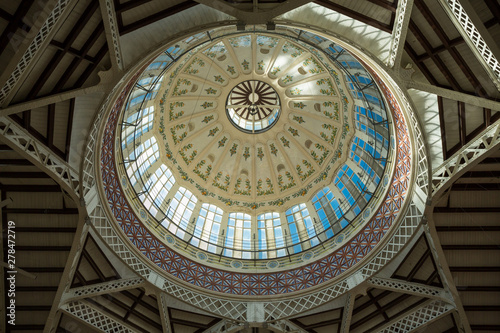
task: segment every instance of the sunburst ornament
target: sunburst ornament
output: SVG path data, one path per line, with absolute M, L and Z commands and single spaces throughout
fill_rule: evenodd
M 256 80 L 249 80 L 237 84 L 229 93 L 226 104 L 226 113 L 232 124 L 237 128 L 246 133 L 260 133 L 269 130 L 278 120 L 281 111 L 279 95 L 272 86 L 262 81 Z

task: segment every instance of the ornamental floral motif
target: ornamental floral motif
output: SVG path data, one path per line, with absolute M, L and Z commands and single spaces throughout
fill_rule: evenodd
M 288 147 L 288 148 L 290 147 L 289 142 L 283 135 L 280 139 L 284 147 Z
M 322 145 L 318 143 L 316 143 L 315 146 L 320 152 L 322 152 L 321 156 L 318 156 L 316 152 L 313 150 L 310 151 L 311 155 L 316 162 L 320 165 L 324 162 L 325 159 L 328 155 L 330 151 L 328 150 Z
M 281 70 L 279 66 L 275 66 L 275 68 L 274 66 L 270 73 L 271 74 L 274 76 L 276 76 L 278 72 L 282 71 Z
M 256 64 L 258 65 L 258 69 L 259 71 L 263 71 L 264 69 L 264 62 L 265 61 L 261 60 Z
M 328 89 L 320 89 L 320 92 L 325 95 L 331 96 L 335 96 L 336 94 L 335 90 L 332 83 L 330 79 L 321 79 L 316 82 L 319 86 L 326 84 L 328 87 Z
M 202 169 L 206 162 L 205 160 L 201 160 L 196 166 L 194 170 L 192 171 L 195 173 L 202 179 L 206 181 L 211 172 L 212 168 L 212 166 L 211 164 L 207 166 L 207 168 L 203 171 Z
M 290 89 L 289 91 L 292 96 L 296 96 L 301 94 L 302 90 L 298 88 L 292 88 L 294 89 Z
M 164 140 L 166 140 L 165 127 L 164 122 L 164 118 L 165 117 L 161 116 L 159 124 L 159 132 L 162 136 Z
M 220 140 L 218 142 L 218 148 L 223 147 L 224 147 L 225 144 L 227 140 L 227 137 L 225 136 Z
M 273 155 L 277 156 L 278 149 L 275 146 L 273 142 L 269 147 L 270 147 L 270 150 Z
M 300 56 L 303 52 L 303 50 L 295 45 L 288 42 L 286 42 L 283 47 L 281 51 L 285 54 L 292 50 L 291 56 L 295 58 L 296 57 Z
M 219 131 L 219 127 L 216 127 L 210 130 L 208 135 L 209 137 L 211 136 L 215 136 L 215 134 Z
M 309 69 L 309 73 L 313 74 L 317 74 L 321 73 L 325 71 L 319 63 L 312 57 L 307 59 L 303 62 L 304 66 L 308 66 L 312 63 L 314 66 L 314 67 Z
M 337 132 L 337 128 L 333 126 L 330 124 L 323 124 L 322 127 L 326 129 L 331 130 L 330 136 L 329 136 L 323 132 L 320 132 L 320 136 L 327 142 L 332 145 L 334 144 L 335 139 Z
M 193 151 L 190 156 L 189 154 L 188 156 L 187 151 L 193 147 L 193 146 L 191 143 L 183 147 L 179 150 L 179 154 L 180 154 L 187 165 L 189 165 L 194 159 L 197 154 L 197 150 L 193 150 Z
M 257 156 L 260 160 L 261 162 L 264 156 L 263 149 L 260 147 L 258 147 L 258 152 Z
M 241 63 L 242 65 L 244 70 L 249 70 L 249 64 L 250 64 L 246 59 Z
M 283 84 L 286 84 L 293 81 L 293 76 L 289 75 L 286 75 L 282 80 Z
M 234 66 L 227 65 L 229 66 L 227 66 L 227 70 L 231 75 L 235 75 L 236 73 Z
M 308 105 L 306 105 L 302 102 L 294 102 L 293 104 L 294 108 L 303 109 L 307 106 Z
M 221 75 L 214 75 L 214 81 L 222 84 L 222 83 L 226 82 L 225 81 L 224 77 L 223 79 Z
M 196 64 L 200 66 L 200 67 L 204 67 L 205 66 L 205 62 L 201 59 L 197 58 L 195 58 L 186 68 L 184 72 L 188 74 L 196 74 L 200 71 L 199 70 L 192 67 Z
M 174 144 L 178 145 L 177 144 L 183 141 L 183 140 L 187 135 L 187 131 L 184 131 L 181 135 L 177 135 L 177 131 L 184 129 L 186 127 L 185 124 L 178 124 L 170 128 L 171 133 Z
M 301 181 L 303 181 L 306 179 L 315 172 L 315 169 L 313 168 L 311 163 L 304 159 L 302 162 L 306 169 L 304 172 L 299 164 L 297 164 L 296 169 Z
M 208 122 L 209 122 L 214 119 L 214 116 L 212 115 L 208 115 L 210 116 L 205 116 L 203 120 L 201 122 L 208 124 Z
M 230 153 L 232 157 L 235 153 L 236 153 L 238 145 L 239 144 L 234 143 L 230 150 Z
M 202 105 L 199 105 L 204 109 L 206 109 L 210 107 L 213 107 L 214 103 L 213 102 L 209 102 L 205 101 Z
M 291 127 L 289 127 L 288 130 L 294 137 L 297 136 L 301 136 L 298 134 L 298 130 L 294 129 Z
M 174 109 L 178 107 L 182 107 L 185 105 L 184 102 L 177 101 L 175 102 L 170 103 L 169 110 L 169 120 L 172 121 L 177 119 L 181 117 L 184 113 L 182 110 L 176 113 L 175 114 Z
M 278 185 L 280 189 L 281 192 L 286 190 L 294 186 L 296 186 L 295 179 L 294 181 L 293 177 L 289 171 L 286 171 L 285 174 L 286 178 L 287 176 L 288 183 L 285 183 L 283 176 L 280 173 L 278 176 Z
M 250 149 L 249 147 L 245 147 L 244 149 L 244 153 L 243 155 L 245 159 L 245 161 L 250 157 L 250 153 L 249 149 Z
M 302 116 L 295 116 L 294 114 L 293 119 L 293 120 L 299 123 L 300 124 L 305 123 L 305 121 Z
M 187 86 L 190 86 L 192 82 L 184 78 L 178 80 L 177 84 L 173 90 L 172 95 L 173 96 L 180 96 L 185 94 L 189 91 L 186 89 L 179 90 L 180 86 L 183 84 Z
M 212 88 L 213 87 L 208 87 L 210 88 L 205 89 L 206 93 L 210 95 L 215 95 L 217 92 L 217 90 Z
M 224 178 L 224 179 L 223 183 L 220 183 L 220 179 L 222 176 L 222 172 L 218 172 L 212 183 L 212 185 L 216 186 L 217 187 L 226 192 L 228 191 L 228 187 L 230 183 L 230 176 L 227 174 Z
M 243 188 L 241 187 L 242 181 L 241 177 L 240 179 L 239 177 L 236 181 L 234 189 L 234 194 L 238 194 L 248 196 L 252 195 L 251 194 L 251 184 L 249 179 L 246 179 L 245 182 L 245 187 Z
M 262 179 L 259 179 L 257 182 L 257 196 L 267 195 L 274 194 L 273 184 L 269 177 L 266 180 L 267 189 L 263 189 L 263 183 Z
M 226 204 L 227 206 L 240 205 L 240 202 L 235 200 L 230 199 L 222 197 L 223 196 L 218 196 L 218 200 L 219 200 Z

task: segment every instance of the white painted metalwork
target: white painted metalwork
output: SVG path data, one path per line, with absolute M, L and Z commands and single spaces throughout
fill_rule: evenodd
M 453 306 L 440 300 L 433 300 L 423 303 L 423 307 L 420 307 L 401 317 L 397 318 L 395 322 L 392 322 L 379 331 L 385 333 L 406 332 L 410 332 L 420 327 L 422 327 L 428 324 L 434 320 L 448 313 L 453 310 Z
M 341 324 L 340 333 L 348 333 L 349 331 L 352 318 L 353 304 L 354 306 L 355 297 L 352 293 L 348 293 L 347 296 L 343 310 L 342 320 Z
M 497 121 L 474 139 L 465 145 L 456 153 L 448 159 L 439 167 L 434 171 L 432 179 L 432 193 L 433 203 L 437 202 L 445 189 L 452 185 L 454 181 L 464 173 L 468 169 L 471 164 L 476 163 L 489 152 L 493 152 L 500 144 L 500 120 Z
M 171 325 L 170 318 L 168 310 L 167 301 L 164 293 L 160 291 L 157 295 L 157 302 L 159 306 L 159 311 L 161 319 L 163 333 L 171 333 Z
M 92 305 L 84 301 L 78 301 L 67 303 L 60 308 L 69 314 L 70 314 L 96 328 L 104 332 L 115 333 L 134 333 L 137 331 L 124 323 L 119 321 L 104 314 Z
M 10 144 L 15 146 L 50 173 L 57 182 L 65 187 L 69 191 L 79 197 L 80 196 L 79 179 L 78 172 L 75 170 L 67 163 L 53 153 L 50 149 L 46 147 L 28 133 L 24 129 L 7 117 L 0 117 L 0 133 Z
M 422 297 L 431 298 L 437 298 L 446 301 L 451 302 L 449 297 L 445 290 L 445 289 L 432 286 L 422 285 L 422 284 L 393 279 L 381 278 L 375 277 L 371 277 L 367 282 L 371 287 L 409 294 Z
M 31 43 L 9 78 L 0 91 L 0 105 L 4 102 L 24 72 L 30 64 L 45 40 L 60 18 L 65 9 L 72 0 L 59 0 L 58 2 L 48 17 L 38 33 Z
M 479 55 L 478 59 L 489 74 L 498 90 L 500 90 L 500 64 L 494 54 L 488 46 L 469 16 L 461 4 L 459 0 L 440 0 L 441 4 L 469 46 L 471 46 L 472 51 Z
M 77 299 L 96 296 L 109 293 L 114 292 L 141 287 L 144 283 L 144 279 L 140 278 L 132 278 L 126 279 L 116 280 L 100 283 L 69 289 L 67 293 L 63 297 L 72 301 Z
M 400 0 L 398 4 L 396 15 L 396 19 L 394 25 L 391 42 L 390 51 L 388 62 L 388 66 L 391 68 L 397 65 L 397 69 L 399 69 L 399 65 L 404 50 L 404 46 L 408 29 L 408 25 L 410 21 L 411 13 L 413 5 L 413 0 Z
M 114 6 L 112 0 L 100 0 L 101 13 L 103 18 L 106 35 L 107 40 L 109 49 L 114 51 L 113 52 L 114 57 L 111 57 L 113 62 L 115 62 L 119 70 L 123 70 L 124 66 L 123 64 L 120 43 L 119 36 L 120 38 L 119 32 L 117 27 L 116 14 Z
M 241 327 L 240 324 L 235 323 L 226 319 L 223 319 L 213 326 L 209 328 L 202 332 L 203 333 L 226 333 L 230 331 L 228 330 L 233 330 L 237 328 Z

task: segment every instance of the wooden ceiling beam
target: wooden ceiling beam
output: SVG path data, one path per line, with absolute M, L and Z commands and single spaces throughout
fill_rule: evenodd
M 85 259 L 90 265 L 101 281 L 104 282 L 106 281 L 106 278 L 99 267 L 87 251 L 85 248 L 82 252 L 82 255 Z
M 458 184 L 456 183 L 451 186 L 451 190 L 454 191 L 500 191 L 500 183 L 460 183 Z
M 453 272 L 471 272 L 473 273 L 478 272 L 476 273 L 483 272 L 500 272 L 500 267 L 496 266 L 450 266 L 450 271 Z
M 473 213 L 499 213 L 500 211 L 500 207 L 435 207 L 434 209 L 434 213 L 468 213 L 466 214 Z
M 159 309 L 146 302 L 137 296 L 133 295 L 130 291 L 126 290 L 122 290 L 124 291 L 120 291 L 120 293 L 132 300 L 150 311 L 156 314 L 159 314 Z
M 8 22 L 9 22 L 7 26 L 3 31 L 2 35 L 0 37 L 0 53 L 1 55 L 6 48 L 11 38 L 15 33 L 19 29 L 25 24 L 22 21 L 32 6 L 35 0 L 24 0 L 19 3 L 14 14 Z
M 323 6 L 324 7 L 345 15 L 369 25 L 388 33 L 391 34 L 393 27 L 390 25 L 376 20 L 368 16 L 361 14 L 358 12 L 327 0 L 316 0 L 315 3 Z
M 432 49 L 430 53 L 425 53 L 421 55 L 417 56 L 417 62 L 421 62 L 430 58 L 432 56 L 430 55 L 435 55 L 443 52 L 447 50 L 447 48 L 443 45 L 440 46 Z M 462 37 L 458 37 L 454 39 L 449 41 L 449 46 L 454 47 L 462 44 L 465 42 L 463 38 Z
M 36 179 L 47 178 L 51 178 L 49 175 L 44 172 L 1 172 L 0 170 L 0 178 L 25 178 Z
M 16 286 L 16 291 L 19 292 L 52 292 L 57 291 L 58 287 L 59 286 Z
M 372 305 L 374 305 L 374 302 L 376 302 L 389 295 L 390 293 L 391 295 L 391 291 L 383 291 L 383 292 L 377 295 L 372 299 L 370 299 L 366 302 L 356 307 L 354 307 L 353 312 L 353 316 L 359 312 Z M 356 304 L 357 303 L 353 304 L 356 305 Z
M 52 95 L 58 93 L 62 91 L 64 86 L 76 70 L 81 63 L 83 58 L 79 57 L 75 57 L 71 63 L 67 68 L 54 87 L 52 91 Z M 92 48 L 104 31 L 104 25 L 101 21 L 97 26 L 92 33 L 90 38 L 87 40 L 80 50 L 81 54 L 84 56 L 86 56 L 90 50 Z
M 62 191 L 60 186 L 58 185 L 8 185 L 0 184 L 0 190 L 6 192 L 27 192 L 25 193 L 34 192 L 60 192 Z M 44 209 L 39 209 L 42 210 Z
M 440 126 L 441 138 L 442 142 L 442 146 L 443 160 L 447 160 L 449 156 L 448 155 L 447 145 L 446 134 L 446 128 L 444 118 L 444 109 L 443 98 L 440 96 L 438 96 L 438 111 Z
M 43 233 L 72 233 L 76 232 L 76 227 L 16 227 L 16 233 L 30 232 Z
M 500 305 L 465 305 L 464 308 L 465 311 L 484 312 L 499 312 L 500 310 Z
M 23 270 L 30 273 L 63 273 L 64 269 L 64 267 L 19 267 Z
M 89 298 L 84 299 L 90 303 L 91 303 L 104 312 L 114 317 L 119 319 L 123 317 L 119 315 L 119 314 L 101 304 L 93 299 Z M 125 310 L 127 306 L 122 303 L 111 296 L 112 295 L 106 294 L 108 295 L 104 295 L 101 297 L 105 297 L 106 301 L 110 301 L 114 304 L 120 307 Z M 132 327 L 140 332 L 148 333 L 147 330 L 142 327 L 141 327 L 135 323 L 128 320 L 125 320 L 126 323 Z M 160 329 L 161 331 L 161 326 Z
M 449 250 L 469 251 L 476 250 L 481 251 L 500 250 L 500 245 L 492 245 L 476 244 L 472 245 L 466 244 L 468 245 L 458 244 L 449 244 L 445 245 L 442 245 L 442 248 L 444 251 Z
M 450 44 L 450 40 L 441 26 L 431 11 L 428 7 L 423 0 L 415 0 L 415 4 L 418 9 L 427 21 L 433 30 L 455 61 L 460 68 L 471 84 L 477 91 L 480 96 L 485 98 L 489 97 L 486 92 L 477 78 L 470 69 L 458 52 Z
M 458 286 L 456 287 L 458 291 L 467 292 L 500 292 L 500 286 Z
M 108 51 L 108 47 L 107 43 L 103 43 L 105 44 L 100 48 L 95 57 L 95 61 L 96 60 L 93 64 L 89 64 L 85 70 L 75 84 L 73 88 L 74 89 L 82 87 L 85 82 L 94 71 L 97 67 Z
M 25 251 L 50 252 L 61 252 L 63 251 L 68 252 L 71 250 L 71 246 L 23 246 L 17 245 L 16 247 L 16 251 Z
M 436 65 L 451 86 L 454 90 L 462 92 L 464 91 L 462 89 L 447 67 L 438 55 L 431 55 L 432 47 L 418 27 L 411 19 L 409 25 L 410 30 L 417 39 L 426 52 L 430 55 L 430 57 Z
M 64 158 L 68 163 L 71 147 L 71 140 L 73 124 L 73 119 L 75 107 L 75 98 L 71 98 L 69 107 L 68 116 L 66 135 L 65 144 L 65 148 L 64 152 L 65 158 Z
M 19 166 L 33 166 L 33 165 L 29 160 L 23 159 L 0 159 L 0 165 Z
M 397 9 L 397 4 L 395 3 L 390 2 L 386 0 L 367 0 L 370 2 L 390 11 L 394 13 L 396 13 Z
M 74 215 L 78 214 L 78 209 L 76 208 L 53 209 L 35 208 L 31 209 L 27 208 L 4 208 L 3 211 L 9 214 L 46 214 L 69 215 Z
M 496 23 L 500 23 L 500 2 L 499 4 L 498 0 L 484 0 L 487 6 L 493 15 L 493 19 L 496 20 Z
M 63 42 L 64 48 L 63 50 L 58 50 L 49 63 L 49 64 L 42 73 L 28 94 L 25 100 L 30 100 L 35 98 L 38 94 L 46 82 L 78 36 L 99 7 L 98 0 L 92 0 L 85 10 L 82 15 L 74 25 L 72 29 Z
M 75 49 L 75 48 L 69 47 L 71 48 L 68 48 L 67 52 L 75 57 L 80 58 L 92 64 L 93 63 L 95 62 L 95 59 L 87 54 L 83 55 L 81 51 Z M 59 50 L 64 50 L 64 44 L 55 40 L 51 40 L 49 45 L 53 46 Z
M 441 232 L 491 232 L 500 231 L 500 225 L 496 226 L 436 226 L 436 231 Z
M 143 27 L 165 18 L 183 11 L 199 4 L 195 1 L 191 0 L 188 0 L 183 2 L 163 10 L 156 13 L 147 17 L 134 22 L 120 28 L 119 35 L 124 35 Z
M 461 146 L 465 145 L 466 141 L 466 122 L 465 107 L 465 103 L 463 102 L 457 101 L 458 119 L 459 130 L 459 134 L 460 142 Z
M 124 3 L 120 3 L 119 1 L 115 1 L 115 11 L 117 14 L 121 14 L 121 13 L 135 8 L 151 1 L 152 0 L 132 0 Z

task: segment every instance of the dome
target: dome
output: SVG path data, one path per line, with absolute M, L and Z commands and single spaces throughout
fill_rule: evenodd
M 409 184 L 409 160 L 396 158 L 396 145 L 407 145 L 407 129 L 397 105 L 378 75 L 356 56 L 339 44 L 319 35 L 301 30 L 251 31 L 239 32 L 232 29 L 215 29 L 211 32 L 191 36 L 171 45 L 136 72 L 122 92 L 110 115 L 103 142 L 116 141 L 116 151 L 104 144 L 102 155 L 104 188 L 118 224 L 139 251 L 170 275 L 214 291 L 256 295 L 271 295 L 303 290 L 341 275 L 369 254 L 391 227 L 402 207 Z M 270 287 L 268 281 L 276 274 L 304 274 L 318 265 L 326 265 L 321 274 L 287 282 L 274 282 L 287 287 Z M 230 276 L 230 286 L 224 287 L 212 278 L 221 274 Z M 256 284 L 243 288 L 240 281 L 259 279 Z M 118 186 L 109 182 L 109 177 L 121 179 Z M 179 258 L 182 264 L 171 265 L 173 258 Z M 207 272 L 199 281 L 199 270 Z M 394 132 L 402 139 L 396 143 Z
M 239 259 L 265 259 L 285 257 L 305 251 L 335 237 L 342 242 L 359 221 L 359 214 L 371 215 L 366 209 L 384 175 L 389 147 L 389 129 L 385 103 L 371 76 L 361 63 L 340 46 L 330 45 L 325 51 L 282 35 L 261 32 L 223 35 L 178 56 L 167 65 L 171 50 L 157 57 L 144 71 L 164 67 L 159 75 L 154 77 L 141 74 L 127 102 L 121 133 L 122 153 L 128 180 L 157 230 L 208 253 Z M 336 54 L 344 54 L 341 59 L 332 58 Z M 372 92 L 363 90 L 373 85 Z

